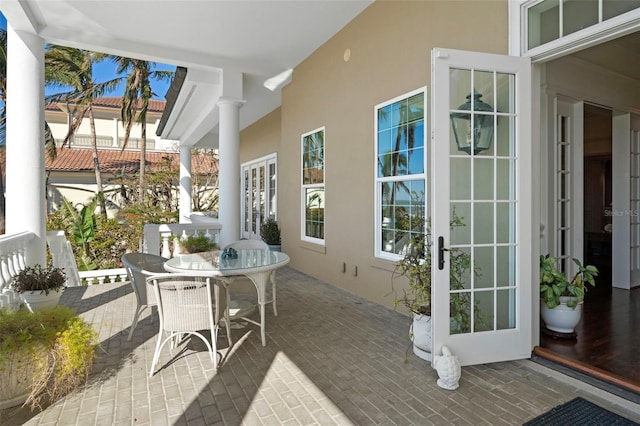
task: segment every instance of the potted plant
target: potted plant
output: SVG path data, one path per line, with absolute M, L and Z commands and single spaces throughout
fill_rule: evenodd
M 595 286 L 595 278 L 598 274 L 597 268 L 592 265 L 584 265 L 577 259 L 572 259 L 578 269 L 570 281 L 566 274 L 556 268 L 557 258 L 548 255 L 540 255 L 540 281 L 541 315 L 547 329 L 557 333 L 562 337 L 575 337 L 575 328 L 581 318 L 584 297 L 587 290 L 586 283 Z
M 281 251 L 281 240 L 280 229 L 277 222 L 273 217 L 270 217 L 262 223 L 260 229 L 260 234 L 263 241 L 269 246 L 270 250 L 275 251 Z
M 206 252 L 217 249 L 218 245 L 213 241 L 207 235 L 202 232 L 187 237 L 180 240 L 180 244 L 183 253 L 195 253 Z
M 412 315 L 412 324 L 410 328 L 410 338 L 413 343 L 413 352 L 419 357 L 428 361 L 432 360 L 431 347 L 431 322 L 432 258 L 431 247 L 428 240 L 431 232 L 429 220 L 426 220 L 426 233 L 418 233 L 413 235 L 403 258 L 397 262 L 393 272 L 392 281 L 401 276 L 408 279 L 408 288 L 403 290 L 400 297 L 394 289 L 395 298 L 394 306 L 404 305 Z M 471 328 L 471 295 L 467 292 L 460 292 L 457 298 L 451 300 L 450 310 L 451 322 L 451 333 L 456 334 L 469 332 Z M 449 252 L 450 258 L 451 289 L 464 289 L 463 278 L 471 268 L 471 258 L 470 254 L 453 247 Z M 454 210 L 450 224 L 452 228 L 466 225 Z M 477 304 L 473 310 L 477 324 L 482 325 L 482 319 Z M 425 228 L 423 219 L 418 219 L 417 229 Z M 473 267 L 474 272 L 478 277 L 480 273 L 479 267 Z M 412 221 L 416 223 L 415 216 Z
M 68 307 L 56 306 L 52 308 L 31 312 L 26 309 L 0 309 L 0 410 L 27 402 L 34 408 L 40 407 L 43 402 L 51 402 L 64 395 L 84 382 L 87 378 L 94 358 L 97 341 L 97 333 Z
M 23 302 L 30 311 L 52 307 L 58 303 L 63 288 L 66 281 L 66 276 L 63 270 L 59 268 L 51 266 L 44 268 L 37 264 L 34 267 L 28 266 L 17 274 L 12 280 L 11 287 L 15 292 L 19 294 Z

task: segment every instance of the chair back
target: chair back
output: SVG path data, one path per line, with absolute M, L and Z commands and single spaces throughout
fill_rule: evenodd
M 124 254 L 121 259 L 129 275 L 134 292 L 138 301 L 138 305 L 156 305 L 155 298 L 152 288 L 148 287 L 146 278 L 152 275 L 167 272 L 164 268 L 164 264 L 168 259 L 161 256 L 145 253 L 130 253 Z
M 208 276 L 186 275 L 171 273 L 151 275 L 147 280 L 153 287 L 157 303 L 161 326 L 164 331 L 175 333 L 188 332 L 193 332 L 201 330 L 213 330 L 220 317 L 220 288 L 219 283 Z
M 269 247 L 264 241 L 256 239 L 242 239 L 244 240 L 239 240 L 229 244 L 225 248 L 225 249 L 229 248 L 233 248 L 237 250 L 240 249 L 261 249 L 268 250 Z

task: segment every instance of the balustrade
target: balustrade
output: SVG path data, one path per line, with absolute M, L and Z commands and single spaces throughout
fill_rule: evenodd
M 220 243 L 219 239 L 220 231 L 222 227 L 220 223 L 213 219 L 204 222 L 173 224 L 147 224 L 144 228 L 144 236 L 141 249 L 142 252 L 158 255 L 168 258 L 174 257 L 182 252 L 179 239 L 186 238 L 191 235 L 196 235 L 202 233 L 218 244 Z

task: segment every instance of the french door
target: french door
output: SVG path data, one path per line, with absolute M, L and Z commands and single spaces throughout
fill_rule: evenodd
M 273 154 L 242 165 L 241 169 L 242 177 L 242 188 L 243 198 L 242 202 L 241 233 L 241 238 L 252 239 L 260 239 L 260 228 L 263 221 L 270 217 L 276 218 L 277 194 L 276 172 L 277 168 L 276 156 Z
M 532 254 L 531 245 L 534 226 L 531 222 L 532 200 L 531 98 L 531 68 L 530 59 L 435 48 L 432 52 L 432 105 L 431 178 L 432 204 L 431 208 L 433 255 L 432 282 L 433 354 L 439 354 L 445 344 L 466 365 L 526 358 L 530 356 L 532 345 L 532 300 L 539 298 L 532 294 L 532 268 L 538 265 L 537 254 Z

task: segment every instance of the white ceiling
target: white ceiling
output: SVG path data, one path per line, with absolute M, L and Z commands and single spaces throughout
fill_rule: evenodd
M 614 73 L 631 79 L 640 82 L 640 33 L 633 33 L 596 46 L 574 53 L 573 56 L 585 61 L 607 69 Z
M 213 75 L 242 73 L 243 81 L 242 97 L 246 102 L 240 111 L 241 128 L 245 127 L 280 105 L 280 90 L 272 92 L 262 86 L 265 80 L 287 69 L 294 68 L 368 6 L 372 0 L 167 0 L 118 0 L 0 0 L 0 8 L 13 29 L 35 32 L 44 38 L 45 42 L 187 67 Z M 190 97 L 193 103 L 201 102 L 203 107 L 210 107 L 211 86 L 200 96 Z

